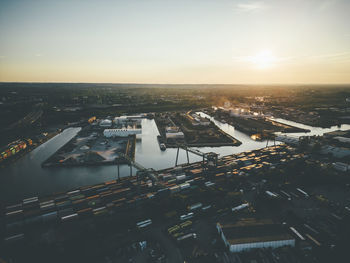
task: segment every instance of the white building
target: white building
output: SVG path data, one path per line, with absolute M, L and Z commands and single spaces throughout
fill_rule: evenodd
M 270 220 L 259 220 L 251 218 L 246 218 L 233 223 L 226 224 L 222 223 L 217 223 L 217 229 L 219 234 L 227 247 L 229 248 L 230 252 L 239 252 L 252 249 L 261 248 L 275 248 L 285 246 L 295 246 L 295 239 L 283 229 L 281 225 L 275 224 Z
M 106 120 L 101 120 L 99 124 L 101 127 L 111 127 L 112 125 L 112 121 L 108 119 L 104 119 Z
M 142 129 L 134 128 L 123 128 L 121 129 L 105 129 L 103 133 L 105 137 L 126 137 L 130 135 L 142 134 Z
M 210 120 L 206 118 L 202 118 L 202 117 L 195 113 L 193 113 L 190 118 L 192 117 L 191 121 L 193 126 L 209 126 L 211 124 Z
M 180 131 L 179 127 L 177 126 L 168 126 L 165 128 L 167 134 L 168 133 L 175 133 Z
M 209 126 L 211 122 L 210 121 L 210 120 L 203 118 L 197 118 L 199 117 L 195 118 L 195 122 L 191 123 L 195 126 Z
M 167 132 L 166 134 L 166 138 L 169 139 L 183 139 L 184 137 L 184 133 L 179 131 L 180 132 Z
M 115 117 L 114 119 L 114 123 L 117 124 L 122 124 L 122 125 L 129 122 L 134 122 L 138 124 L 141 124 L 142 119 L 146 117 L 146 115 L 145 114 L 141 114 L 139 115 L 133 115 L 128 116 L 124 115 L 119 117 Z
M 166 139 L 182 139 L 184 138 L 184 134 L 180 129 L 178 126 L 167 126 L 165 129 L 165 130 Z

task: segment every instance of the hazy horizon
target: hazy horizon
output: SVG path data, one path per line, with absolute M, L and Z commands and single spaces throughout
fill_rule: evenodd
M 274 87 L 301 86 L 301 87 L 306 86 L 316 86 L 320 87 L 325 86 L 330 87 L 328 86 L 333 86 L 337 87 L 342 86 L 349 86 L 350 88 L 350 83 L 155 83 L 119 82 L 67 82 L 63 81 L 59 82 L 47 81 L 48 82 L 26 81 L 0 81 L 0 84 L 82 84 L 105 85 L 134 85 L 147 86 L 151 85 L 160 86 L 202 86 L 200 85 L 207 86 L 241 86 L 264 87 L 269 86 Z
M 158 0 L 142 1 L 133 0 L 125 1 L 15 1 L 1 0 L 0 5 L 0 32 L 2 40 L 0 46 L 0 82 L 84 83 L 164 84 L 204 85 L 208 84 L 223 85 L 346 85 L 350 83 L 350 23 L 348 17 L 350 10 L 350 1 L 340 0 L 279 1 L 275 0 L 231 0 L 213 1 L 209 0 L 177 1 Z

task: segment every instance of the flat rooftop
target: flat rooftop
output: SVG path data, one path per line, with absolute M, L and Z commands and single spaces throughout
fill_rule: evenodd
M 273 220 L 267 219 L 244 218 L 239 220 L 232 223 L 218 222 L 227 240 L 231 245 L 238 244 L 259 242 L 263 242 L 283 240 L 288 240 L 295 239 L 289 234 L 288 234 L 281 224 L 277 224 L 272 221 Z

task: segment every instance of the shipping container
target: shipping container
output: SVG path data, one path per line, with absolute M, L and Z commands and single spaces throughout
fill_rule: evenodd
M 178 243 L 179 242 L 190 238 L 196 238 L 197 237 L 195 233 L 191 233 L 187 234 L 183 236 L 177 238 Z
M 152 224 L 152 220 L 150 219 L 149 219 L 136 223 L 137 228 L 142 229 L 140 228 L 144 228 Z
M 196 203 L 192 205 L 190 205 L 187 207 L 188 211 L 193 211 L 202 207 L 203 206 L 202 203 Z
M 83 194 L 77 194 L 79 195 L 74 195 L 69 198 L 72 202 L 73 201 L 81 199 L 85 199 L 85 195 Z
M 56 203 L 56 207 L 60 209 L 70 206 L 71 206 L 72 202 L 69 200 L 65 200 L 67 201 L 58 202 Z
M 53 200 L 49 200 L 51 201 L 48 201 L 40 203 L 40 209 L 43 210 L 47 210 L 54 209 L 55 207 L 55 202 Z
M 180 216 L 180 220 L 183 221 L 188 219 L 193 218 L 194 214 L 195 213 L 191 212 L 187 214 L 185 214 Z
M 179 186 L 181 190 L 184 190 L 190 188 L 190 184 L 188 183 L 182 183 L 184 184 L 180 184 Z
M 58 202 L 68 199 L 69 196 L 67 194 L 63 194 L 61 195 L 60 195 L 56 197 L 55 196 L 55 201 Z
M 61 217 L 61 221 L 64 222 L 73 220 L 77 218 L 78 218 L 78 214 L 76 213 L 72 213 L 74 214 L 71 214 L 64 216 Z
M 306 192 L 299 188 L 296 188 L 296 189 L 299 193 L 303 195 L 303 197 L 308 198 L 309 196 Z
M 119 203 L 124 203 L 126 200 L 126 198 L 122 198 L 118 199 L 113 201 L 113 202 L 115 205 Z
M 87 207 L 87 203 L 85 199 L 80 199 L 76 200 L 72 202 L 72 206 L 76 209 L 80 209 L 79 210 Z
M 176 185 L 177 186 L 170 187 L 169 189 L 172 194 L 180 191 L 180 187 Z
M 33 203 L 37 203 L 38 201 L 38 197 L 33 197 L 31 198 L 23 199 L 23 205 L 28 205 Z
M 66 195 L 72 196 L 81 194 L 80 193 L 80 189 L 76 189 L 78 190 L 74 190 L 66 193 L 68 194 Z
M 6 211 L 10 212 L 11 211 L 17 210 L 22 208 L 22 203 L 17 203 L 19 204 L 11 205 L 6 207 Z
M 7 218 L 8 217 L 16 217 L 21 216 L 23 215 L 23 211 L 21 208 L 20 210 L 16 210 L 14 211 L 8 212 L 5 214 Z
M 186 175 L 185 174 L 181 174 L 183 175 L 176 176 L 176 181 L 182 181 L 186 179 Z
M 116 180 L 113 180 L 105 182 L 105 185 L 108 185 L 110 187 L 112 185 L 116 184 Z
M 101 193 L 107 191 L 109 191 L 109 188 L 107 187 L 102 187 L 97 189 L 97 193 Z

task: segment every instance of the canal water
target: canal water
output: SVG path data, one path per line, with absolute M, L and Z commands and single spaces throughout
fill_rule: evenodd
M 86 185 L 96 184 L 117 178 L 117 167 L 113 165 L 101 166 L 50 168 L 42 168 L 41 163 L 72 138 L 80 131 L 80 128 L 68 128 L 56 136 L 12 164 L 4 168 L 0 169 L 0 203 L 7 203 L 14 202 L 29 197 L 45 195 L 65 191 Z M 154 120 L 142 119 L 142 133 L 136 145 L 135 161 L 147 168 L 153 168 L 157 170 L 174 166 L 175 162 L 177 149 L 168 149 L 161 151 L 158 144 L 157 137 L 159 133 Z M 242 142 L 241 146 L 206 147 L 196 148 L 204 152 L 214 151 L 222 156 L 262 148 L 266 146 L 266 141 L 259 142 L 253 140 L 248 136 L 238 131 L 232 126 L 228 124 L 224 124 L 210 118 L 221 129 Z M 130 176 L 130 168 L 126 165 L 120 165 L 120 173 L 122 177 Z M 184 150 L 180 150 L 178 163 L 183 163 L 187 162 L 186 154 Z M 320 132 L 324 131 L 337 130 L 338 126 L 327 129 L 308 127 L 308 129 Z M 200 161 L 202 157 L 189 153 L 190 162 Z M 136 174 L 136 169 L 132 168 L 132 174 Z M 343 127 L 343 129 L 350 129 L 349 125 Z M 202 112 L 202 116 L 211 117 Z
M 329 128 L 325 128 L 309 126 L 304 124 L 302 124 L 292 121 L 279 118 L 270 118 L 278 122 L 289 125 L 304 129 L 306 129 L 310 130 L 310 132 L 304 133 L 288 133 L 287 135 L 300 137 L 301 136 L 312 136 L 316 135 L 317 136 L 321 136 L 325 133 L 334 131 L 338 130 L 345 131 L 343 130 L 348 130 L 350 129 L 350 125 L 348 124 L 343 124 L 339 126 L 333 126 Z

